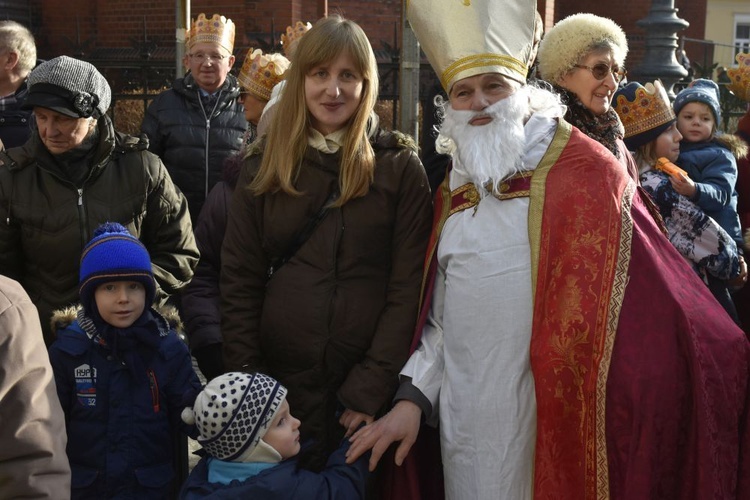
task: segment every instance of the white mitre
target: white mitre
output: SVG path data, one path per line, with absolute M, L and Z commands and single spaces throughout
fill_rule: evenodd
M 532 50 L 537 0 L 407 0 L 406 12 L 407 18 L 431 65 L 438 75 L 446 92 L 459 80 L 482 73 L 498 73 L 525 84 L 528 68 L 527 64 Z

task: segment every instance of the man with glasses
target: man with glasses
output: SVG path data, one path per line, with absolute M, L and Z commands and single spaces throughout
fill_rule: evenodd
M 230 20 L 215 13 L 211 19 L 201 14 L 193 22 L 187 35 L 185 65 L 190 70 L 186 76 L 175 81 L 172 88 L 158 95 L 149 107 L 142 125 L 142 131 L 149 137 L 150 143 L 149 149 L 161 157 L 175 183 L 184 193 L 188 201 L 191 218 L 195 223 L 209 191 L 220 180 L 224 160 L 240 149 L 247 126 L 242 106 L 238 101 L 240 89 L 236 78 L 229 73 L 236 59 L 232 53 L 235 34 L 235 24 Z

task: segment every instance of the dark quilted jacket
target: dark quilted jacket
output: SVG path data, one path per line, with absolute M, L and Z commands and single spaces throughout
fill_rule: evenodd
M 239 86 L 235 77 L 230 74 L 221 88 L 213 110 L 204 109 L 199 88 L 189 73 L 185 78 L 177 79 L 173 84 L 173 88 L 162 93 L 154 99 L 148 109 L 142 125 L 142 130 L 150 139 L 149 149 L 162 158 L 174 182 L 187 197 L 192 222 L 196 220 L 209 191 L 219 181 L 225 159 L 241 148 L 247 124 L 242 107 L 237 101 L 239 94 Z

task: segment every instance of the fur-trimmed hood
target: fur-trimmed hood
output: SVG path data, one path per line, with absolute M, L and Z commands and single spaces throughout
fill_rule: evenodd
M 742 138 L 732 134 L 723 133 L 725 134 L 720 134 L 716 137 L 716 141 L 726 147 L 738 160 L 744 158 L 748 153 L 748 146 Z
M 58 332 L 73 324 L 77 319 L 78 311 L 82 309 L 80 303 L 59 309 L 53 312 L 51 319 L 51 330 L 56 337 Z M 176 308 L 169 305 L 153 308 L 152 310 L 159 314 L 166 322 L 169 328 L 173 330 L 182 338 L 184 338 L 184 325 Z

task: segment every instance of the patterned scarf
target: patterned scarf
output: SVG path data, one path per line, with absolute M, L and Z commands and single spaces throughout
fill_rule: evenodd
M 561 87 L 554 85 L 554 91 L 560 95 L 563 102 L 568 108 L 564 118 L 586 135 L 600 143 L 613 153 L 619 160 L 621 156 L 616 140 L 624 138 L 624 128 L 616 112 L 611 106 L 605 114 L 596 115 L 581 102 L 575 93 Z
M 113 357 L 125 365 L 135 379 L 147 380 L 147 370 L 160 345 L 161 335 L 158 321 L 150 309 L 146 309 L 140 317 L 130 327 L 123 329 L 117 328 L 105 322 L 99 314 L 97 308 L 93 307 L 88 315 L 83 308 L 79 309 L 77 316 L 79 324 L 95 343 L 105 346 L 110 350 Z

